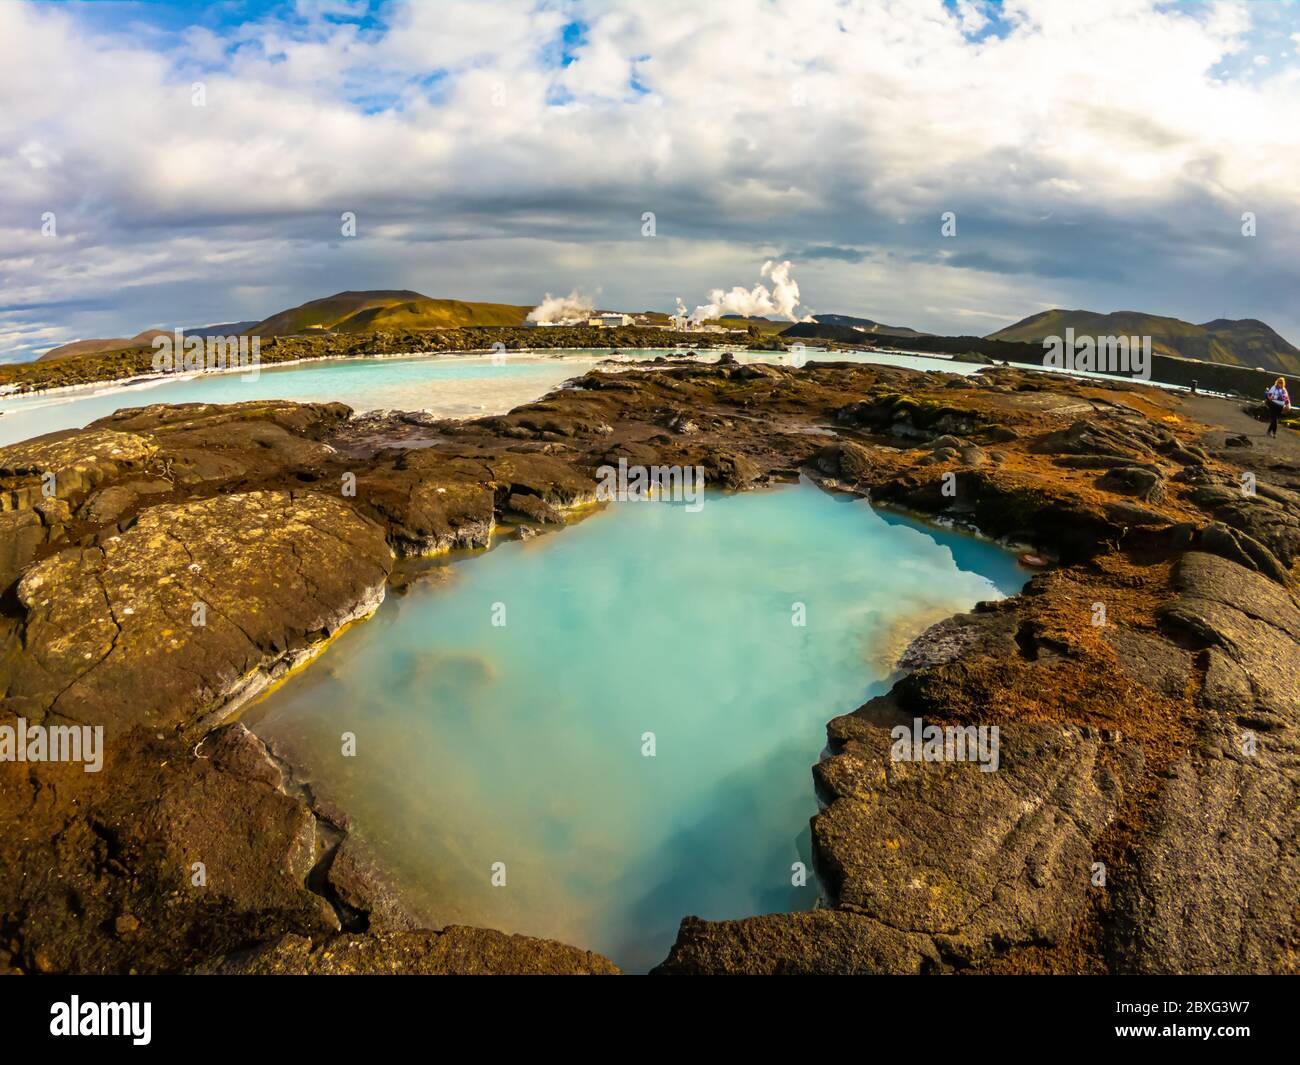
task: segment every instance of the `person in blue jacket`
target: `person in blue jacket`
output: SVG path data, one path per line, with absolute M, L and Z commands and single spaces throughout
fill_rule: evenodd
M 1270 423 L 1266 435 L 1276 437 L 1277 433 L 1279 415 L 1290 409 L 1291 405 L 1285 379 L 1280 376 L 1266 393 L 1266 401 L 1270 418 Z

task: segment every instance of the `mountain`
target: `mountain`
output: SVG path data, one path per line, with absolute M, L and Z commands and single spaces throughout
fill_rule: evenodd
M 971 356 L 979 356 L 986 360 L 1033 362 L 1041 359 L 1041 348 L 1026 343 L 989 339 L 972 336 L 945 336 L 920 333 L 906 337 L 881 333 L 872 338 L 861 330 L 848 326 L 813 321 L 794 324 L 781 332 L 780 337 L 791 340 L 805 340 L 828 341 L 835 343 L 888 349 L 897 348 L 909 352 L 930 353 L 967 359 Z
M 255 320 L 246 321 L 187 328 L 184 331 L 186 335 L 199 337 L 236 336 L 244 333 L 254 326 L 258 324 Z
M 332 326 L 334 332 L 353 333 L 403 329 L 417 330 L 476 326 L 497 326 L 520 327 L 532 306 L 485 303 L 422 297 L 415 300 L 361 310 Z
M 130 338 L 121 337 L 117 338 L 90 339 L 75 341 L 55 347 L 41 355 L 36 361 L 54 361 L 89 354 L 97 354 L 150 345 L 156 335 L 172 335 L 166 331 L 158 329 L 148 329 Z
M 287 335 L 317 330 L 356 333 L 384 330 L 453 328 L 467 326 L 521 326 L 532 307 L 431 298 L 410 290 L 371 290 L 342 292 L 281 311 L 246 329 L 249 335 L 268 336 Z
M 268 337 L 320 331 L 330 331 L 351 334 L 378 331 L 441 329 L 474 326 L 521 327 L 532 306 L 515 305 L 430 298 L 412 290 L 345 291 L 277 312 L 262 320 L 209 325 L 184 329 L 191 337 L 246 335 Z M 131 337 L 80 340 L 59 346 L 40 356 L 38 360 L 56 360 L 91 354 L 101 354 L 149 345 L 156 335 L 171 335 L 169 331 L 150 329 Z
M 80 340 L 56 347 L 39 356 L 36 361 L 52 361 L 90 354 L 103 354 L 140 347 L 149 347 L 156 336 L 173 336 L 172 330 L 149 329 L 131 337 Z M 202 337 L 217 336 L 238 336 L 259 323 L 253 321 L 245 321 L 188 328 L 184 329 L 185 335 Z
M 820 314 L 812 316 L 818 324 L 838 326 L 854 329 L 855 331 L 873 334 L 908 337 L 913 337 L 931 335 L 905 327 L 885 325 L 864 318 L 835 314 Z
M 413 301 L 428 299 L 421 294 L 410 290 L 372 290 L 368 291 L 347 291 L 307 302 L 272 315 L 246 330 L 250 335 L 267 336 L 295 334 L 315 329 L 330 329 L 353 315 L 366 310 L 389 307 Z
M 1300 350 L 1285 340 L 1264 322 L 1254 319 L 1231 320 L 1225 319 L 1216 319 L 1205 323 L 1202 326 L 1215 340 L 1239 354 L 1243 365 L 1262 367 L 1266 369 L 1300 374 Z
M 522 326 L 531 306 L 514 305 L 430 298 L 412 290 L 373 290 L 342 292 L 286 309 L 261 320 L 212 325 L 185 329 L 190 336 L 242 335 L 268 337 L 322 331 L 357 333 L 380 331 L 442 329 L 472 326 Z M 54 360 L 89 354 L 98 354 L 149 345 L 155 336 L 170 333 L 152 328 L 133 337 L 81 340 L 57 347 L 40 356 L 40 360 Z
M 1300 375 L 1300 351 L 1264 323 L 1253 319 L 1236 320 L 1218 319 L 1199 325 L 1173 318 L 1122 310 L 1108 314 L 1081 310 L 1051 309 L 1031 316 L 989 335 L 987 339 L 1039 343 L 1047 336 L 1061 336 L 1068 327 L 1081 336 L 1151 336 L 1153 350 L 1161 354 Z

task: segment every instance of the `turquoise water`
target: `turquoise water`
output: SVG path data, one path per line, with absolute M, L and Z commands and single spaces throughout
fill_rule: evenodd
M 568 379 L 581 375 L 610 353 L 606 350 L 576 349 L 544 354 L 510 353 L 500 366 L 481 356 L 436 356 L 318 361 L 261 370 L 254 376 L 242 374 L 209 374 L 162 381 L 153 380 L 97 391 L 79 390 L 0 401 L 0 446 L 62 429 L 79 428 L 120 409 L 158 403 L 229 403 L 272 398 L 309 402 L 342 401 L 359 411 L 375 409 L 428 410 L 441 417 L 471 417 L 500 413 L 536 399 Z M 810 349 L 806 358 L 867 362 L 968 373 L 979 367 L 908 356 L 863 356 L 859 353 L 828 355 Z M 790 355 L 736 353 L 740 361 L 767 361 L 790 364 Z M 670 349 L 636 351 L 635 358 L 651 358 Z
M 342 401 L 357 409 L 428 409 L 443 417 L 470 417 L 505 411 L 540 396 L 570 378 L 586 372 L 601 356 L 587 352 L 568 357 L 514 357 L 496 366 L 488 358 L 475 356 L 331 360 L 274 368 L 261 367 L 255 376 L 235 373 L 209 374 L 159 382 L 154 380 L 94 393 L 79 391 L 0 402 L 0 446 L 60 429 L 80 427 L 123 408 L 159 403 L 230 403 L 272 398 L 311 402 Z
M 1011 556 L 986 542 L 931 529 L 805 484 L 740 495 L 708 495 L 697 513 L 666 502 L 614 503 L 576 526 L 523 543 L 504 541 L 485 556 L 450 560 L 405 596 L 390 596 L 375 618 L 346 632 L 319 660 L 249 712 L 245 720 L 309 778 L 316 793 L 339 803 L 429 925 L 469 924 L 550 937 L 603 952 L 629 971 L 644 971 L 664 958 L 684 914 L 728 918 L 813 907 L 818 885 L 792 886 L 792 863 L 810 863 L 808 821 L 817 810 L 810 770 L 825 744 L 825 723 L 881 690 L 905 641 L 938 617 L 1018 590 L 1027 577 Z M 355 734 L 355 756 L 342 754 L 342 734 Z M 492 884 L 494 863 L 504 863 L 505 884 Z

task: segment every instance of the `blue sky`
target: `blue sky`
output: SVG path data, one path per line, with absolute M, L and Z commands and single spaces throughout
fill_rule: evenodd
M 1052 306 L 1145 310 L 1200 321 L 1220 316 L 1261 318 L 1300 342 L 1294 238 L 1300 215 L 1300 20 L 1295 3 L 1157 3 L 1152 0 L 1013 0 L 746 0 L 636 4 L 602 0 L 430 0 L 419 3 L 304 2 L 0 4 L 0 94 L 17 103 L 0 116 L 0 359 L 27 358 L 70 339 L 255 318 L 340 289 L 412 288 L 430 295 L 529 303 L 575 290 L 603 307 L 658 309 L 706 304 L 713 289 L 753 288 L 765 260 L 789 260 L 801 301 L 792 313 L 839 312 L 940 332 L 985 333 Z M 957 235 L 942 236 L 940 217 L 955 211 Z M 341 234 L 344 212 L 356 214 L 356 237 Z

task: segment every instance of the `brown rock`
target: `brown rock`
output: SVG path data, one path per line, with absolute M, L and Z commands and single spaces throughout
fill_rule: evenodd
M 346 975 L 359 973 L 405 975 L 617 975 L 620 971 L 603 956 L 551 941 L 462 926 L 451 926 L 441 931 L 426 930 L 365 935 L 343 934 L 314 943 L 303 936 L 287 936 L 248 953 L 219 958 L 199 969 L 206 973 L 274 975 Z
M 136 723 L 165 728 L 208 726 L 258 692 L 278 674 L 304 660 L 321 641 L 352 620 L 371 612 L 380 603 L 391 557 L 380 530 L 343 503 L 317 493 L 259 492 L 149 508 L 126 532 L 108 539 L 99 549 L 68 549 L 29 568 L 19 585 L 18 598 L 24 610 L 23 655 L 8 680 L 8 694 L 65 719 L 105 725 L 110 737 Z
M 665 975 L 804 975 L 827 974 L 852 975 L 895 973 L 916 974 L 941 971 L 944 966 L 932 942 L 924 935 L 882 926 L 867 916 L 836 910 L 815 910 L 804 913 L 766 915 L 737 920 L 712 922 L 695 917 L 685 917 L 669 956 L 653 973 Z

